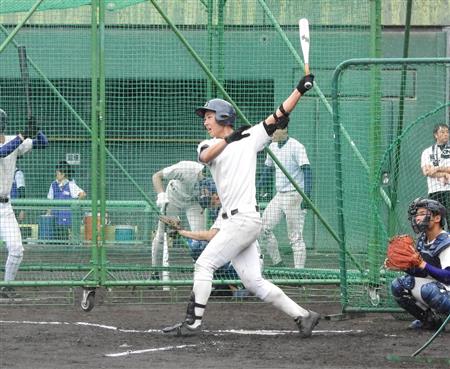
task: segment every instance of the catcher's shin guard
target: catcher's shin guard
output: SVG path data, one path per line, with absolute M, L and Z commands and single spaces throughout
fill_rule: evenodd
M 411 291 L 414 287 L 415 283 L 414 277 L 408 275 L 408 276 L 399 277 L 392 281 L 391 287 L 391 291 L 394 298 L 400 307 L 401 307 L 417 319 L 422 321 L 426 321 L 427 315 L 427 311 L 418 306 L 416 302 L 411 293 Z
M 426 302 L 428 306 L 436 311 L 436 312 L 444 314 L 450 314 L 450 293 L 446 291 L 445 287 L 439 282 L 433 282 L 425 284 L 421 288 L 421 295 L 422 299 Z

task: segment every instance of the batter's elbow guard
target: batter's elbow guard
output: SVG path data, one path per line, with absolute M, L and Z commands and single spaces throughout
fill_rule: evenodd
M 267 124 L 264 120 L 263 125 L 266 131 L 269 136 L 272 136 L 275 131 L 276 131 L 277 127 L 277 125 L 275 124 Z

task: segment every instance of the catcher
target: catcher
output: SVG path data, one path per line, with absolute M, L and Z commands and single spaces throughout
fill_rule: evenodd
M 450 314 L 450 234 L 444 230 L 446 215 L 446 208 L 437 201 L 424 198 L 418 198 L 410 204 L 408 211 L 408 218 L 415 233 L 419 234 L 415 248 L 413 239 L 408 235 L 397 236 L 390 240 L 385 265 L 389 269 L 406 271 L 406 275 L 396 278 L 391 285 L 391 291 L 394 298 L 400 306 L 417 319 L 411 324 L 409 328 L 437 330 L 443 322 L 439 315 L 445 316 Z

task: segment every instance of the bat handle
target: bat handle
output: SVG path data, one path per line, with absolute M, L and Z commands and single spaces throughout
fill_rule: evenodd
M 310 74 L 309 65 L 307 62 L 304 66 L 305 75 L 309 75 Z M 305 85 L 306 88 L 309 89 L 312 87 L 312 83 L 310 82 L 306 82 Z

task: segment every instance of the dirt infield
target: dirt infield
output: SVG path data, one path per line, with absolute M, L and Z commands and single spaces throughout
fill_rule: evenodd
M 198 336 L 184 337 L 165 336 L 158 330 L 184 317 L 185 304 L 165 305 L 122 305 L 102 304 L 87 314 L 77 306 L 41 307 L 26 307 L 6 305 L 0 307 L 0 346 L 1 350 L 0 367 L 9 369 L 118 368 L 136 369 L 147 368 L 305 368 L 325 369 L 368 368 L 450 368 L 449 360 L 436 360 L 436 358 L 449 357 L 450 333 L 444 332 L 420 356 L 423 360 L 394 362 L 386 359 L 387 355 L 409 356 L 431 337 L 431 333 L 406 330 L 408 322 L 394 319 L 391 314 L 374 314 L 358 315 L 346 320 L 322 320 L 309 339 L 300 339 L 295 332 L 296 327 L 293 321 L 269 306 L 261 303 L 213 303 L 209 304 L 205 318 L 205 332 Z M 339 314 L 339 306 L 307 306 L 325 314 Z

